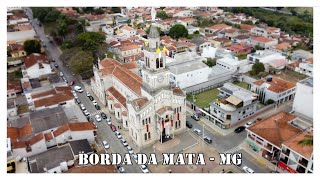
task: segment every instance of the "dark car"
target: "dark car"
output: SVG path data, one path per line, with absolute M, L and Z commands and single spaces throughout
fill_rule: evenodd
M 210 144 L 211 142 L 212 144 L 212 139 L 206 136 L 204 137 L 204 141 L 205 141 Z
M 245 130 L 245 126 L 240 126 L 234 130 L 235 133 L 239 133 Z
M 103 119 L 107 119 L 107 115 L 103 112 L 100 113 L 100 114 Z
M 99 110 L 101 109 L 99 105 L 95 105 L 95 107 L 98 111 Z
M 194 126 L 188 121 L 186 121 L 186 125 L 188 128 L 192 128 Z
M 113 132 L 115 132 L 117 130 L 115 126 L 112 124 L 110 126 Z
M 76 97 L 75 101 L 78 105 L 79 104 L 82 102 L 77 98 Z
M 92 102 L 94 99 L 92 96 L 88 96 L 88 97 Z
M 89 116 L 85 117 L 87 118 L 88 122 L 93 122 L 92 118 Z
M 72 86 L 76 83 L 75 82 L 74 80 L 70 82 L 69 85 Z
M 53 62 L 55 62 L 55 59 L 53 58 L 50 60 Z
M 58 68 L 59 67 L 58 64 L 54 63 L 55 68 Z

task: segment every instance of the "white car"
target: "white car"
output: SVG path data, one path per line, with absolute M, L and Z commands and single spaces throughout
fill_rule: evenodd
M 150 173 L 150 172 L 146 165 L 141 165 L 140 167 L 143 173 Z
M 127 144 L 126 140 L 122 139 L 120 140 L 121 142 L 125 147 L 128 146 L 128 142 Z
M 250 168 L 246 166 L 244 166 L 243 169 L 246 173 L 254 173 L 254 171 Z
M 121 140 L 122 136 L 119 131 L 115 131 L 115 134 L 119 140 L 120 138 Z
M 132 154 L 133 161 L 134 160 L 137 164 L 138 158 L 136 154 Z
M 194 131 L 197 135 L 201 135 L 202 134 L 200 130 L 198 129 L 194 129 Z
M 98 105 L 98 103 L 94 100 L 92 101 L 93 105 Z
M 88 92 L 86 92 L 86 96 L 88 97 L 92 95 Z
M 244 126 L 247 128 L 251 126 L 253 123 L 251 122 L 247 122 Z
M 78 97 L 75 91 L 72 91 L 72 95 L 73 94 L 75 98 L 79 98 Z
M 91 114 L 87 111 L 89 110 L 85 110 L 82 112 L 86 115 L 84 116 L 89 116 Z
M 82 109 L 83 111 L 87 109 L 85 108 L 84 104 L 80 104 L 81 111 Z
M 101 122 L 102 119 L 101 118 L 99 115 L 95 115 L 95 119 L 99 122 Z
M 123 168 L 122 166 L 118 168 L 119 172 L 121 173 L 125 173 L 125 171 L 124 166 Z
M 84 92 L 83 91 L 81 87 L 80 86 L 76 86 L 75 85 L 74 90 L 80 93 Z
M 111 121 L 107 121 L 107 124 L 110 125 L 113 123 Z
M 127 149 L 130 155 L 132 155 L 134 153 L 132 148 L 131 148 L 128 144 Z
M 103 141 L 102 143 L 105 149 L 109 149 L 110 147 L 108 143 L 106 142 L 108 141 Z
M 60 75 L 61 77 L 64 76 L 63 72 L 60 72 Z

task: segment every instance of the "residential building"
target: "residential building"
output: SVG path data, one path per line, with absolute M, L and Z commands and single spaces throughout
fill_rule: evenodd
M 257 107 L 258 100 L 257 99 L 258 95 L 231 83 L 225 83 L 219 90 L 219 98 L 214 101 L 210 104 L 210 114 L 215 117 L 213 120 L 209 120 L 217 126 L 223 129 L 229 128 L 247 118 L 255 114 Z
M 299 49 L 300 50 L 296 50 L 291 53 L 291 58 L 293 61 L 300 60 L 306 60 L 310 58 L 313 58 L 313 54 L 307 51 Z
M 7 81 L 7 99 L 9 99 L 17 97 L 17 94 L 20 94 L 22 91 L 22 89 L 20 81 Z
M 247 138 L 246 140 L 250 149 L 258 155 L 276 165 L 280 157 L 282 146 L 285 142 L 302 133 L 304 131 L 291 124 L 298 120 L 297 117 L 287 112 L 280 112 L 265 119 L 255 123 L 245 130 L 249 133 L 247 133 Z
M 313 138 L 313 131 L 310 132 L 305 132 L 301 133 L 294 137 L 286 141 L 282 144 L 280 158 L 277 164 L 277 170 L 281 172 L 294 173 L 313 173 L 313 163 L 314 165 L 313 158 L 313 145 L 303 145 L 298 143 L 306 138 Z
M 125 26 L 120 29 L 122 32 L 123 33 L 129 38 L 130 37 L 132 37 L 136 35 L 137 31 L 137 30 L 133 28 L 128 26 Z
M 253 49 L 253 47 L 251 45 L 244 42 L 240 43 L 234 44 L 233 45 L 226 47 L 226 49 L 231 51 L 233 54 L 234 55 L 241 55 L 251 53 L 251 52 Z
M 259 62 L 265 64 L 271 61 L 279 59 L 285 59 L 287 58 L 279 53 L 269 50 L 259 50 L 255 52 L 247 55 L 247 59 L 252 63 L 256 63 Z
M 114 52 L 118 55 L 121 62 L 125 63 L 129 63 L 129 62 L 137 60 L 138 58 L 143 56 L 142 53 L 141 47 L 138 44 L 134 43 L 124 43 L 122 44 L 114 47 Z
M 259 98 L 258 96 L 259 101 L 265 104 L 271 103 L 270 100 L 271 100 L 278 105 L 290 100 L 293 100 L 296 92 L 296 86 L 295 84 L 275 77 L 269 76 L 268 77 L 258 80 L 254 82 L 250 85 L 251 91 L 253 91 L 259 95 Z
M 200 38 L 192 38 L 190 41 L 190 43 L 192 43 L 196 45 L 197 46 L 196 51 L 200 53 L 200 54 L 202 53 L 204 48 L 211 46 L 211 43 L 210 42 Z
M 292 108 L 293 112 L 308 118 L 310 119 L 313 119 L 313 78 L 308 78 L 303 80 L 302 80 L 297 83 L 297 88 L 295 97 L 293 103 Z
M 313 58 L 309 58 L 308 60 L 303 60 L 300 64 L 299 62 L 299 66 L 297 72 L 301 73 L 302 74 L 306 75 L 310 77 L 313 77 Z
M 25 77 L 26 77 L 30 79 L 36 78 L 40 78 L 54 73 L 46 55 L 43 54 L 33 53 L 27 56 L 23 59 L 24 63 L 22 73 L 24 78 Z
M 228 38 L 216 38 L 212 40 L 211 39 L 211 43 L 213 47 L 219 48 L 222 47 L 220 48 L 226 47 L 232 45 L 232 41 Z
M 16 103 L 15 99 L 7 99 L 7 118 L 10 119 L 13 117 L 17 116 L 18 115 Z
M 276 39 L 271 39 L 266 37 L 260 36 L 256 37 L 251 37 L 250 43 L 254 46 L 258 46 L 262 48 L 268 48 L 278 44 L 278 40 Z
M 232 28 L 231 26 L 224 24 L 217 24 L 215 25 L 214 25 L 210 27 L 205 28 L 205 34 L 213 34 L 219 32 L 223 30 Z

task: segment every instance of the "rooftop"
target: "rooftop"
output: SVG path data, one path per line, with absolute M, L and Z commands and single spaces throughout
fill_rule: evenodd
M 307 137 L 313 137 L 313 134 L 308 132 L 304 132 L 296 136 L 291 139 L 287 140 L 288 141 L 284 142 L 284 145 L 289 148 L 298 153 L 304 157 L 308 159 L 310 159 L 313 153 L 313 145 L 302 145 L 298 143 Z
M 280 79 L 281 78 L 272 77 L 271 81 L 267 81 L 267 79 L 266 78 L 258 80 L 254 82 L 253 83 L 258 86 L 266 86 L 268 90 L 278 93 L 288 90 L 295 87 L 296 85 L 290 82 Z
M 70 145 L 74 155 L 78 155 L 79 153 L 83 153 L 87 154 L 89 153 L 93 153 L 93 150 L 87 139 L 83 139 L 81 140 L 69 141 L 69 143 Z
M 305 79 L 298 82 L 300 83 L 310 87 L 313 87 L 313 78 L 309 78 Z
M 278 113 L 273 115 L 265 119 L 254 124 L 248 128 L 248 130 L 268 141 L 280 148 L 282 143 L 301 133 L 303 131 L 289 124 L 289 120 L 290 121 L 294 120 L 297 117 L 287 112 L 280 112 Z

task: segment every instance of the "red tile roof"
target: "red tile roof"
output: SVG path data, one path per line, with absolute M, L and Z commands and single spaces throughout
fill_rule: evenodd
M 32 138 L 27 142 L 29 146 L 33 145 L 42 140 L 45 138 L 43 134 L 44 133 L 39 133 L 39 134 L 35 136 Z
M 125 97 L 121 95 L 121 93 L 117 91 L 114 87 L 109 87 L 111 88 L 107 89 L 107 93 L 114 97 L 121 105 L 122 103 L 122 106 L 126 108 L 126 99 Z
M 255 81 L 254 84 L 260 86 L 265 83 L 269 84 L 269 87 L 267 89 L 274 92 L 279 93 L 280 93 L 287 90 L 292 88 L 296 86 L 295 84 L 281 79 L 280 78 L 272 77 L 272 81 L 271 82 L 267 82 L 266 79 L 263 79 Z
M 68 126 L 69 124 L 69 129 L 72 131 L 84 131 L 93 130 L 93 131 L 97 130 L 96 126 L 91 122 L 79 122 L 75 123 L 69 123 Z
M 27 68 L 28 68 L 39 62 L 40 63 L 49 63 L 46 55 L 43 54 L 33 53 L 29 55 L 24 58 L 24 63 L 26 67 Z
M 288 122 L 296 118 L 297 117 L 293 115 L 286 112 L 280 112 L 278 113 L 273 115 L 259 122 L 254 124 L 248 128 L 248 130 L 259 136 L 264 139 L 281 148 L 281 144 L 302 132 L 301 130 L 289 124 Z
M 261 36 L 257 36 L 259 37 L 251 37 L 251 39 L 257 42 L 263 43 L 267 43 L 275 40 Z
M 313 151 L 313 145 L 301 145 L 299 142 L 303 140 L 307 137 L 313 137 L 313 134 L 308 132 L 304 132 L 296 136 L 291 139 L 290 139 L 285 142 L 284 143 L 285 146 L 289 148 L 298 153 L 304 157 L 308 159 L 311 158 Z
M 17 93 L 22 92 L 22 88 L 21 83 L 20 81 L 7 81 L 7 90 L 12 90 Z
M 224 24 L 217 24 L 215 25 L 214 25 L 210 27 L 209 28 L 209 29 L 220 30 L 231 26 Z

